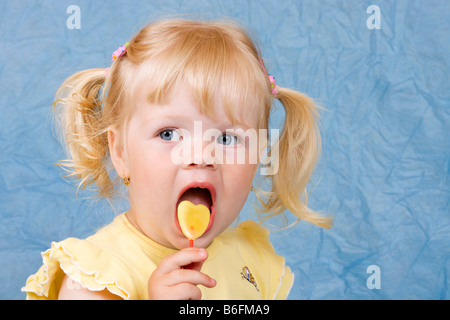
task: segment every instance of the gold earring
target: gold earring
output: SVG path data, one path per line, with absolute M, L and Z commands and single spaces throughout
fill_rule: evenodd
M 124 182 L 125 186 L 129 186 L 130 182 L 130 178 L 128 177 L 124 177 L 123 180 L 123 184 Z

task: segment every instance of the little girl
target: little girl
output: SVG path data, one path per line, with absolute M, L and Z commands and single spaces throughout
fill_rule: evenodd
M 130 210 L 116 217 L 111 224 L 84 240 L 71 238 L 55 243 L 42 254 L 44 266 L 28 278 L 24 289 L 28 299 L 285 299 L 293 284 L 294 276 L 282 257 L 276 254 L 269 240 L 268 231 L 255 222 L 245 221 L 234 227 L 229 227 L 238 216 L 251 190 L 255 191 L 268 218 L 281 213 L 287 209 L 299 218 L 324 227 L 330 227 L 331 220 L 307 209 L 305 188 L 316 161 L 320 140 L 316 122 L 317 110 L 312 101 L 301 93 L 277 86 L 273 77 L 267 74 L 261 55 L 250 36 L 234 23 L 218 21 L 210 22 L 172 19 L 149 24 L 113 54 L 113 62 L 110 68 L 81 71 L 68 78 L 58 91 L 54 105 L 61 111 L 60 119 L 71 160 L 60 162 L 80 182 L 79 186 L 96 185 L 100 197 L 114 198 L 119 181 L 125 185 L 129 194 Z M 251 187 L 263 153 L 251 143 L 251 133 L 267 130 L 274 97 L 280 101 L 286 112 L 286 119 L 277 143 L 268 147 L 268 154 L 274 157 L 272 174 L 263 176 L 271 183 L 271 192 Z M 177 217 L 177 206 L 183 200 L 205 205 L 210 213 L 210 222 L 204 234 L 195 240 L 195 247 L 189 247 Z M 175 161 L 182 145 L 181 161 Z M 233 161 L 240 153 L 245 161 Z M 258 161 L 251 161 L 256 151 Z

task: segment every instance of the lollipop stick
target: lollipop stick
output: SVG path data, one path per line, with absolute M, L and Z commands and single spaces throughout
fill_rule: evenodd
M 193 247 L 193 242 L 194 240 L 193 239 L 189 239 L 189 247 Z

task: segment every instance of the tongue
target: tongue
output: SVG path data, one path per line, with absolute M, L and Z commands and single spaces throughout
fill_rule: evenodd
M 191 202 L 196 205 L 201 204 L 205 205 L 210 211 L 211 209 L 212 203 L 210 194 L 208 190 L 207 189 L 195 188 L 191 188 L 186 191 L 180 198 L 178 203 L 185 200 L 189 200 Z

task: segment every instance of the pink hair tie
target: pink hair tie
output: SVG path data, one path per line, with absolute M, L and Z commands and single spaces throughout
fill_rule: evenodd
M 260 63 L 264 71 L 268 77 L 269 80 L 271 84 L 271 89 L 272 95 L 274 95 L 278 94 L 279 88 L 278 84 L 277 86 L 275 80 L 275 79 L 276 78 L 269 74 L 268 74 L 260 57 L 259 59 Z
M 270 74 L 268 75 L 269 79 L 270 83 L 271 81 L 272 95 L 274 95 L 278 94 L 279 88 L 279 87 L 280 86 L 276 85 L 275 78 L 271 75 Z
M 127 51 L 127 48 L 129 44 L 129 42 L 124 43 L 126 44 L 120 46 L 117 50 L 114 51 L 112 55 L 112 60 L 110 61 L 113 61 L 124 55 Z M 111 67 L 107 67 L 105 70 L 105 77 L 106 79 L 110 68 Z
M 112 60 L 110 61 L 113 61 L 118 58 L 122 56 L 126 53 L 129 42 L 125 42 L 127 43 L 125 45 L 121 45 L 117 50 L 113 52 L 112 56 Z

